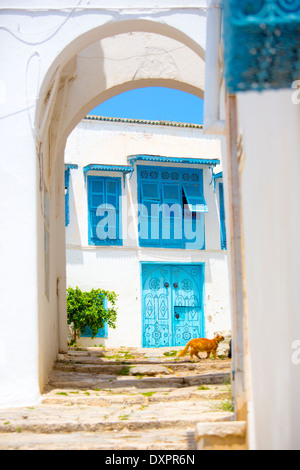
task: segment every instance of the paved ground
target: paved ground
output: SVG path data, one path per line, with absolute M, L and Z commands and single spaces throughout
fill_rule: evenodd
M 176 355 L 176 348 L 143 349 L 129 348 L 110 349 L 96 348 L 86 348 L 80 351 L 70 347 L 68 354 L 59 357 L 59 361 L 55 364 L 41 402 L 38 406 L 0 410 L 0 449 L 67 449 L 71 450 L 90 449 L 121 450 L 196 450 L 195 435 L 195 425 L 200 422 L 232 420 L 230 385 L 231 362 L 229 359 L 205 360 L 198 362 L 191 362 L 188 356 L 178 359 Z

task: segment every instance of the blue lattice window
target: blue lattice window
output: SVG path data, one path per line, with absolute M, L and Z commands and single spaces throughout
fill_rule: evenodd
M 223 0 L 224 38 L 224 54 L 225 76 L 228 92 L 233 93 L 254 90 L 263 90 L 270 89 L 291 88 L 293 82 L 299 78 L 300 70 L 300 0 Z
M 226 250 L 227 246 L 226 230 L 225 219 L 225 213 L 224 196 L 223 183 L 219 183 L 219 197 L 220 215 L 220 219 L 221 249 L 222 249 Z
M 205 212 L 208 211 L 203 192 L 203 169 L 184 169 L 164 167 L 153 167 L 138 166 L 138 186 L 139 214 L 139 238 L 140 246 L 153 247 L 205 249 Z
M 122 245 L 121 231 L 120 208 L 121 184 L 121 178 L 114 178 L 95 176 L 88 176 L 87 180 L 88 192 L 88 210 L 89 232 L 89 244 L 94 245 Z

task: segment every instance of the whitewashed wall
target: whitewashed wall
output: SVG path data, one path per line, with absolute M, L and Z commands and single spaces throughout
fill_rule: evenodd
M 240 132 L 242 139 L 244 153 L 241 163 L 241 184 L 245 247 L 245 269 L 248 305 L 249 341 L 253 401 L 251 408 L 253 412 L 251 425 L 252 447 L 260 449 L 299 449 L 300 409 L 299 405 L 300 387 L 300 318 L 299 311 L 300 297 L 299 280 L 300 255 L 299 248 L 300 214 L 299 208 L 300 148 L 300 104 L 293 101 L 293 90 L 254 92 L 238 95 Z
M 229 280 L 226 252 L 220 249 L 220 235 L 218 191 L 214 192 L 211 171 L 204 165 L 204 194 L 210 211 L 206 216 L 206 251 L 153 248 L 142 248 L 138 247 L 137 228 L 137 216 L 132 205 L 137 203 L 136 178 L 136 170 L 130 179 L 126 176 L 126 185 L 123 189 L 124 201 L 122 218 L 124 222 L 127 218 L 128 212 L 132 216 L 128 223 L 132 237 L 123 239 L 123 246 L 110 247 L 88 246 L 88 218 L 87 195 L 83 171 L 84 166 L 93 163 L 127 165 L 127 155 L 138 154 L 148 154 L 172 157 L 201 158 L 221 159 L 221 148 L 219 139 L 215 137 L 205 137 L 201 128 L 186 128 L 161 125 L 83 120 L 70 135 L 66 145 L 65 162 L 78 164 L 78 169 L 71 170 L 70 183 L 70 223 L 66 230 L 67 285 L 73 287 L 77 285 L 84 290 L 100 288 L 116 291 L 119 295 L 117 330 L 109 329 L 108 339 L 94 339 L 87 343 L 87 339 L 81 337 L 80 344 L 104 344 L 108 346 L 141 346 L 141 288 L 140 261 L 175 263 L 205 263 L 205 323 L 207 336 L 212 337 L 216 331 L 230 330 L 230 317 Z M 104 172 L 105 176 L 123 176 L 114 172 Z M 160 167 L 172 164 L 159 163 Z M 220 165 L 214 172 L 222 170 Z

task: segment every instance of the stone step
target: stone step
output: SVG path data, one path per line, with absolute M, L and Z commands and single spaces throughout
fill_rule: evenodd
M 198 450 L 247 450 L 247 423 L 244 421 L 230 421 L 232 422 L 204 423 L 198 423 L 196 427 L 195 439 L 196 441 Z
M 82 349 L 78 350 L 74 348 L 69 349 L 68 353 L 59 355 L 59 359 L 62 361 L 79 361 L 83 363 L 113 363 L 125 361 L 130 363 L 139 362 L 150 363 L 171 362 L 169 363 L 178 362 L 191 362 L 188 354 L 182 358 L 177 357 L 177 353 L 183 348 L 177 347 L 173 348 L 156 348 L 151 349 L 135 348 L 112 349 L 90 348 Z M 206 353 L 200 353 L 201 358 L 206 361 L 215 361 L 215 359 L 210 359 L 206 360 Z M 229 361 L 228 356 L 221 356 L 221 359 Z
M 182 376 L 172 375 L 160 377 L 148 377 L 139 378 L 135 376 L 119 375 L 92 374 L 76 372 L 68 372 L 57 370 L 53 370 L 49 377 L 49 387 L 56 388 L 61 388 L 94 389 L 138 389 L 161 388 L 176 388 L 197 385 L 222 384 L 230 382 L 231 373 L 227 372 L 212 372 L 195 375 L 184 375 Z
M 77 362 L 70 361 L 68 362 L 62 361 L 58 362 L 54 365 L 54 369 L 69 372 L 79 372 L 91 374 L 112 374 L 135 375 L 141 375 L 152 376 L 160 374 L 169 375 L 175 373 L 188 373 L 191 371 L 202 372 L 200 371 L 219 370 L 231 371 L 231 361 L 217 361 L 206 361 L 194 363 L 190 362 L 182 362 L 178 363 L 169 361 L 164 363 L 154 362 L 136 361 L 138 362 L 127 361 L 123 363 L 105 363 Z
M 86 450 L 125 451 L 129 450 L 133 451 L 156 450 L 174 450 L 174 444 L 176 441 L 176 450 L 186 450 L 196 449 L 194 433 L 194 427 L 188 427 L 184 426 L 173 431 L 170 428 L 152 431 L 153 430 L 142 430 L 134 431 L 122 430 L 124 431 L 117 430 L 110 432 L 82 432 L 51 434 L 38 434 L 29 432 L 0 434 L 0 450 Z
M 193 402 L 189 400 L 180 402 L 166 408 L 164 403 L 153 403 L 146 406 L 137 405 L 123 406 L 112 405 L 104 407 L 90 406 L 76 406 L 68 407 L 43 405 L 42 407 L 14 409 L 5 410 L 0 416 L 0 443 L 1 441 L 1 433 L 19 433 L 28 432 L 42 434 L 50 434 L 84 432 L 108 432 L 124 430 L 132 431 L 143 430 L 151 430 L 189 426 L 195 427 L 198 422 L 215 422 L 232 420 L 232 413 L 216 409 L 218 405 L 207 402 Z
M 149 350 L 136 350 L 125 348 L 109 351 L 96 348 L 88 348 L 79 351 L 73 348 L 68 353 L 60 356 L 51 373 L 40 403 L 36 406 L 0 410 L 0 449 L 32 449 L 57 450 L 61 449 L 78 450 L 82 449 L 117 450 L 189 450 L 198 448 L 195 438 L 196 426 L 200 423 L 215 423 L 231 421 L 234 415 L 227 406 L 230 398 L 231 360 L 206 360 L 193 363 L 188 359 L 178 361 L 163 353 L 174 354 L 171 349 L 152 351 L 149 358 Z M 123 354 L 123 359 L 111 358 Z
M 155 402 L 166 403 L 183 400 L 228 400 L 229 392 L 228 388 L 221 385 L 212 385 L 210 386 L 196 386 L 172 389 L 172 388 L 161 391 L 154 389 L 149 389 L 148 391 L 134 390 L 120 392 L 111 390 L 102 390 L 98 391 L 92 390 L 87 391 L 70 389 L 54 389 L 43 395 L 42 403 L 48 405 L 62 405 L 69 406 L 73 405 L 96 406 L 108 406 L 112 404 L 123 404 L 126 399 L 126 405 L 138 404 L 145 405 Z

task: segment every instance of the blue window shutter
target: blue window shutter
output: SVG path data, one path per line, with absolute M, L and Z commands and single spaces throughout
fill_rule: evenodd
M 139 220 L 140 238 L 140 244 L 143 246 L 158 246 L 160 242 L 160 220 L 161 216 L 158 210 L 161 202 L 160 188 L 158 183 L 154 182 L 143 183 L 140 186 L 140 205 L 141 203 Z
M 120 236 L 120 205 L 119 200 L 121 193 L 121 182 L 120 178 L 112 178 L 93 176 L 88 176 L 88 206 L 89 228 L 89 244 L 96 245 L 119 245 L 123 243 Z M 103 227 L 101 226 L 101 222 L 103 222 Z
M 65 171 L 65 226 L 68 226 L 70 222 L 69 201 L 69 184 L 70 174 L 70 170 L 68 167 Z
M 156 201 L 160 201 L 159 186 L 157 183 L 142 183 L 141 188 L 142 194 L 142 198 L 143 200 Z
M 105 201 L 108 210 L 107 215 L 110 216 L 109 232 L 109 240 L 117 240 L 119 237 L 119 193 L 118 182 L 107 178 L 106 183 L 106 201 Z
M 219 183 L 219 193 L 220 213 L 220 221 L 221 241 L 221 249 L 226 249 L 227 247 L 226 231 L 225 218 L 225 213 L 224 198 L 223 183 Z
M 188 182 L 183 182 L 182 188 L 185 199 L 184 204 L 184 222 L 186 247 L 196 249 L 205 250 L 205 213 L 209 211 L 203 194 L 203 170 L 199 176 L 199 180 L 196 184 L 189 180 Z
M 183 247 L 183 218 L 182 197 L 179 184 L 173 184 L 162 183 L 162 231 L 162 239 L 170 246 Z
M 206 202 L 201 190 L 200 185 L 191 185 L 185 184 L 184 183 L 183 188 L 189 208 L 190 212 L 208 212 L 208 210 Z

